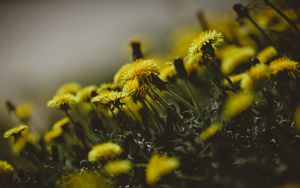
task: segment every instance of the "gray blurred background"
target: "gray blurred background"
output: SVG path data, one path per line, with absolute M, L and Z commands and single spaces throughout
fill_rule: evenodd
M 65 82 L 76 81 L 82 84 L 98 84 L 111 79 L 113 74 L 120 65 L 128 61 L 129 55 L 125 50 L 130 39 L 143 36 L 151 42 L 151 48 L 156 49 L 166 45 L 168 37 L 171 31 L 182 25 L 191 23 L 197 25 L 196 12 L 201 9 L 205 11 L 208 20 L 226 16 L 230 13 L 234 0 L 106 0 L 99 1 L 20 1 L 20 3 L 0 3 L 0 21 L 1 25 L 0 34 L 0 97 L 1 103 L 8 98 L 18 103 L 24 100 L 42 104 L 37 108 L 40 113 L 44 110 L 47 99 L 52 96 L 58 86 Z

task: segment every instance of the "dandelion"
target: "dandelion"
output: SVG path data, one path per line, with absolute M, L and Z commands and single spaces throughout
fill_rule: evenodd
M 149 90 L 149 89 L 146 85 L 142 84 L 139 84 L 139 82 L 137 78 L 134 78 L 136 79 L 126 81 L 122 90 L 122 95 L 123 97 L 130 96 L 144 96 Z
M 250 91 L 254 89 L 255 85 L 255 83 L 252 77 L 247 73 L 243 74 L 240 84 L 241 89 L 243 89 L 245 91 Z
M 61 136 L 62 136 L 63 132 L 64 131 L 60 128 L 56 128 L 58 129 L 52 129 L 46 132 L 44 136 L 44 140 L 46 143 L 50 143 L 53 142 L 53 141 Z
M 116 84 L 112 83 L 104 83 L 102 84 L 101 84 L 99 88 L 98 87 L 97 92 L 98 94 L 106 91 L 118 90 L 118 86 Z
M 28 132 L 28 126 L 26 125 L 20 125 L 16 127 L 10 129 L 5 132 L 3 137 L 5 138 L 9 138 L 13 136 L 14 137 L 18 137 L 23 135 L 23 136 L 27 134 Z
M 102 105 L 107 108 L 110 108 L 119 107 L 121 104 L 120 100 L 122 99 L 122 92 L 116 91 L 105 91 L 107 92 L 103 92 L 92 98 L 91 101 L 93 103 L 98 103 Z
M 67 117 L 65 117 L 55 122 L 52 128 L 53 129 L 63 129 L 64 127 L 65 126 L 69 124 L 70 123 L 70 119 Z
M 151 78 L 152 75 L 157 75 L 159 74 L 157 65 L 154 59 L 139 59 L 129 64 L 129 65 L 125 72 L 123 74 L 122 78 L 119 82 L 120 85 L 124 85 L 126 81 L 135 79 L 136 77 L 140 83 L 142 83 L 146 82 L 146 80 Z
M 6 161 L 0 160 L 0 173 L 10 173 L 14 171 L 14 170 L 13 166 Z
M 229 119 L 233 118 L 234 117 L 244 111 L 252 105 L 254 98 L 254 97 L 253 93 L 249 92 L 243 92 L 241 91 L 230 96 L 227 100 L 225 104 L 223 112 L 223 116 Z
M 29 134 L 26 136 L 24 136 L 16 140 L 14 144 L 12 146 L 12 152 L 17 155 L 19 155 L 22 150 L 24 150 L 24 149 L 28 144 L 32 144 L 32 145 L 37 143 L 38 137 L 34 134 Z
M 272 74 L 276 74 L 283 71 L 288 71 L 293 72 L 297 71 L 298 67 L 299 67 L 299 63 L 295 61 L 291 60 L 286 57 L 282 57 L 284 58 L 280 58 L 273 60 L 270 64 L 270 68 L 272 72 Z
M 265 48 L 257 54 L 257 58 L 261 63 L 265 63 L 270 59 L 276 56 L 277 54 L 277 53 L 276 49 L 272 46 L 269 46 Z
M 63 94 L 59 95 L 55 95 L 49 102 L 48 100 L 47 106 L 50 107 L 54 108 L 54 107 L 58 108 L 62 110 L 66 110 L 70 108 L 70 106 L 74 105 L 78 103 L 78 100 L 74 95 L 70 94 Z
M 251 58 L 251 57 L 255 55 L 255 50 L 251 47 L 242 47 L 234 50 L 225 57 L 222 61 L 221 65 L 221 69 L 224 74 L 229 74 L 234 71 L 234 69 L 244 62 Z
M 259 63 L 261 64 L 257 64 L 254 66 L 252 66 L 248 72 L 249 76 L 255 80 L 258 81 L 256 80 L 261 80 L 267 78 L 271 77 L 270 76 L 270 72 L 271 73 L 269 68 L 270 67 L 265 64 Z
M 189 55 L 192 56 L 199 54 L 200 56 L 201 58 L 203 54 L 202 49 L 205 45 L 210 44 L 213 49 L 216 50 L 216 48 L 220 46 L 224 41 L 223 34 L 214 30 L 205 31 L 200 33 L 192 42 L 189 48 Z
M 20 120 L 24 122 L 27 122 L 29 120 L 32 113 L 32 106 L 28 103 L 25 103 L 21 104 L 16 107 L 14 112 L 16 117 Z
M 83 88 L 79 91 L 77 95 L 80 102 L 90 102 L 91 98 L 95 96 L 96 95 L 97 87 L 98 86 L 91 85 L 89 86 L 87 86 Z
M 146 171 L 146 180 L 148 184 L 152 185 L 156 183 L 161 177 L 173 171 L 179 167 L 179 160 L 175 157 L 170 157 L 166 155 L 164 155 L 154 154 L 150 159 L 147 166 Z
M 169 81 L 173 79 L 176 75 L 176 71 L 173 63 L 169 62 L 167 62 L 160 66 L 159 71 L 160 74 L 159 75 L 160 79 L 164 81 Z
M 216 134 L 220 129 L 220 124 L 218 123 L 214 123 L 212 124 L 202 132 L 201 131 L 200 138 L 203 141 L 205 141 Z
M 56 93 L 56 95 L 60 95 L 67 94 L 76 95 L 79 90 L 81 89 L 81 85 L 75 82 L 69 82 L 71 83 L 67 83 L 59 87 Z
M 105 142 L 107 143 L 100 144 L 93 146 L 93 148 L 89 151 L 88 156 L 88 160 L 91 162 L 95 162 L 102 159 L 112 158 L 117 156 L 121 154 L 122 152 L 122 148 L 117 144 L 110 142 Z
M 132 163 L 128 160 L 116 160 L 114 161 L 110 161 L 106 164 L 105 164 L 104 168 L 107 173 L 111 175 L 114 175 L 125 174 L 131 171 L 132 167 Z

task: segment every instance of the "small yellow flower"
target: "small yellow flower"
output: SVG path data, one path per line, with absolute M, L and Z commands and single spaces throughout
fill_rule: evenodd
M 55 122 L 52 128 L 53 129 L 63 129 L 64 126 L 70 123 L 70 119 L 67 117 L 65 117 Z
M 31 104 L 27 103 L 25 103 L 18 105 L 15 109 L 15 115 L 19 120 L 24 121 L 25 121 L 25 122 L 29 120 L 32 113 L 32 108 Z
M 107 92 L 103 92 L 92 98 L 91 101 L 93 103 L 98 103 L 108 108 L 116 107 L 120 105 L 120 100 L 121 100 L 123 96 L 122 97 L 122 92 L 116 91 L 105 91 Z
M 60 95 L 55 95 L 49 102 L 48 100 L 47 106 L 50 107 L 54 107 L 59 108 L 63 110 L 65 110 L 71 108 L 69 107 L 78 103 L 78 100 L 74 95 L 70 94 L 62 94 Z
M 276 49 L 272 46 L 269 46 L 265 48 L 257 54 L 257 58 L 261 63 L 265 63 L 266 62 L 270 59 L 276 56 L 277 54 L 277 53 Z
M 110 161 L 106 164 L 105 164 L 104 168 L 107 173 L 111 175 L 114 175 L 125 174 L 131 171 L 132 167 L 132 163 L 128 160 L 116 160 L 114 161 Z
M 20 152 L 28 145 L 26 144 L 32 144 L 32 145 L 37 143 L 38 139 L 37 135 L 33 134 L 27 134 L 29 135 L 20 138 L 16 140 L 16 141 L 12 146 L 12 152 L 17 155 L 21 153 Z
M 268 65 L 260 63 L 253 66 L 252 66 L 248 72 L 250 77 L 255 80 L 257 81 L 260 80 L 267 78 L 269 78 L 271 73 L 269 68 Z
M 223 34 L 214 30 L 210 31 L 205 31 L 200 33 L 192 42 L 189 48 L 189 55 L 192 56 L 199 54 L 200 56 L 201 57 L 203 53 L 202 51 L 202 47 L 207 44 L 209 44 L 215 49 L 222 44 L 223 44 L 224 41 Z
M 272 74 L 277 74 L 278 72 L 285 71 L 289 71 L 294 72 L 292 71 L 297 71 L 298 67 L 299 67 L 299 63 L 295 61 L 291 60 L 286 57 L 282 57 L 284 58 L 279 58 L 275 60 L 270 63 L 270 68 L 272 72 Z
M 46 143 L 50 143 L 53 142 L 53 141 L 61 136 L 62 136 L 63 132 L 64 131 L 60 128 L 55 128 L 57 129 L 52 129 L 48 131 L 44 134 L 44 140 Z
M 172 62 L 168 62 L 166 63 L 165 63 L 161 66 L 160 66 L 159 70 L 160 74 L 159 76 L 161 80 L 166 81 L 168 81 L 173 78 L 176 74 L 176 70 L 173 63 Z
M 3 137 L 5 138 L 9 138 L 13 136 L 16 137 L 14 136 L 19 136 L 24 135 L 28 133 L 28 126 L 26 125 L 20 125 L 16 127 L 10 129 L 5 132 Z
M 126 81 L 126 82 L 123 87 L 122 91 L 122 95 L 123 97 L 132 96 L 143 96 L 148 92 L 149 88 L 148 86 L 144 84 L 140 84 L 137 78 L 134 78 L 136 79 Z
M 249 92 L 243 92 L 241 91 L 230 96 L 227 100 L 224 107 L 223 113 L 224 117 L 229 118 L 229 119 L 234 117 L 244 111 L 252 105 L 254 98 L 254 97 L 253 93 Z
M 158 70 L 156 61 L 152 59 L 138 59 L 131 63 L 124 66 L 123 67 L 125 68 L 121 68 L 120 76 L 115 80 L 118 85 L 123 86 L 126 82 L 126 81 L 135 79 L 136 78 L 137 78 L 139 82 L 145 82 L 145 79 L 150 78 L 151 74 L 158 75 Z M 118 75 L 119 73 L 115 74 Z
M 60 182 L 58 187 L 65 188 L 111 188 L 115 187 L 114 182 L 110 181 L 112 180 L 106 176 L 102 173 L 98 171 L 84 170 L 80 170 L 80 171 L 69 173 L 71 174 L 64 175 L 61 181 Z
M 250 58 L 255 55 L 255 50 L 251 47 L 242 47 L 234 50 L 223 59 L 221 65 L 221 69 L 224 74 L 229 74 L 238 66 Z
M 203 141 L 205 141 L 216 134 L 220 129 L 221 128 L 219 123 L 214 123 L 212 124 L 207 128 L 203 131 L 202 131 L 200 135 L 200 139 Z
M 298 130 L 300 130 L 300 106 L 298 106 L 296 110 L 294 115 L 295 125 Z
M 241 90 L 242 88 L 245 91 L 252 91 L 254 89 L 255 85 L 255 83 L 252 77 L 247 73 L 244 73 L 240 83 Z
M 0 160 L 0 173 L 9 173 L 14 171 L 14 170 L 13 166 L 6 161 Z
M 59 87 L 56 93 L 57 95 L 68 94 L 76 95 L 77 93 L 81 88 L 80 84 L 79 84 L 75 82 L 69 82 L 71 83 L 67 83 Z
M 100 144 L 93 146 L 93 148 L 89 151 L 88 156 L 88 160 L 91 162 L 95 162 L 102 159 L 112 158 L 117 156 L 121 154 L 122 152 L 122 148 L 117 144 L 110 142 L 105 142 L 107 143 Z
M 118 88 L 118 87 L 116 84 L 112 83 L 104 83 L 102 84 L 101 84 L 99 88 L 98 87 L 97 92 L 98 94 L 103 92 L 108 91 L 117 90 Z
M 179 160 L 175 157 L 171 157 L 164 155 L 154 154 L 150 159 L 147 166 L 146 171 L 146 180 L 148 184 L 152 185 L 156 183 L 161 177 L 173 171 L 179 167 Z
M 91 85 L 89 86 L 87 86 L 81 89 L 77 94 L 78 98 L 80 102 L 90 102 L 91 99 L 95 94 L 96 96 L 97 86 Z

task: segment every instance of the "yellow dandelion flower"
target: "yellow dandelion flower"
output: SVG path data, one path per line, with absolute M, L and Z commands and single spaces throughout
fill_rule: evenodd
M 107 177 L 102 173 L 98 171 L 83 170 L 79 170 L 81 171 L 71 173 L 63 176 L 63 177 L 59 183 L 59 186 L 57 187 L 66 188 L 111 188 L 115 187 L 114 183 L 111 180 L 111 179 Z
M 117 144 L 110 142 L 105 142 L 107 143 L 100 144 L 93 146 L 93 148 L 89 151 L 88 156 L 88 160 L 91 162 L 95 162 L 102 159 L 112 158 L 117 156 L 121 154 L 122 152 L 122 148 Z
M 128 70 L 129 69 L 130 69 L 132 65 L 129 63 L 124 65 L 116 72 L 116 74 L 114 76 L 114 84 L 118 85 L 123 82 L 123 78 Z
M 150 77 L 153 74 L 158 75 L 158 68 L 155 60 L 151 59 L 138 59 L 133 62 L 127 65 L 126 66 L 125 64 L 126 68 L 122 73 L 120 76 L 120 78 L 116 80 L 118 85 L 122 86 L 124 85 L 126 81 L 135 79 L 136 78 L 141 82 L 145 81 L 145 79 Z
M 160 73 L 159 75 L 160 79 L 164 81 L 168 81 L 173 78 L 176 74 L 176 70 L 173 63 L 171 62 L 166 62 L 168 63 L 164 63 L 161 67 L 160 65 L 159 71 Z
M 69 82 L 71 83 L 67 83 L 59 87 L 56 93 L 57 95 L 68 94 L 76 95 L 79 90 L 81 89 L 81 85 L 75 82 Z
M 101 84 L 99 88 L 98 87 L 97 92 L 98 94 L 103 92 L 108 91 L 117 90 L 118 88 L 118 87 L 116 84 L 112 83 L 104 83 L 102 84 Z
M 265 63 L 266 62 L 270 59 L 276 56 L 277 54 L 277 53 L 276 49 L 272 46 L 269 46 L 265 48 L 257 54 L 257 58 L 261 63 Z
M 9 173 L 14 171 L 14 170 L 13 166 L 6 161 L 0 160 L 0 173 Z
M 148 184 L 152 185 L 156 183 L 161 177 L 173 171 L 179 167 L 179 160 L 175 157 L 170 157 L 166 155 L 164 155 L 154 154 L 150 159 L 147 166 L 146 171 L 146 180 Z
M 32 113 L 32 107 L 30 103 L 24 103 L 22 104 L 21 104 L 16 107 L 14 113 L 15 111 L 15 115 L 19 120 L 23 121 L 27 121 L 29 120 Z
M 20 138 L 16 140 L 16 141 L 12 146 L 12 152 L 17 155 L 21 153 L 20 152 L 28 145 L 26 144 L 32 144 L 32 145 L 37 143 L 38 139 L 37 135 L 33 134 L 27 134 L 29 135 Z
M 16 127 L 10 129 L 5 132 L 3 137 L 5 138 L 9 138 L 13 136 L 16 137 L 14 136 L 19 136 L 23 135 L 23 136 L 27 134 L 28 132 L 28 126 L 26 125 L 20 125 Z
M 110 161 L 106 164 L 105 164 L 104 168 L 107 173 L 111 175 L 114 175 L 125 174 L 131 171 L 132 167 L 132 163 L 128 160 L 116 160 L 114 161 Z
M 245 91 L 250 91 L 254 89 L 255 85 L 255 83 L 252 77 L 247 73 L 244 73 L 240 83 L 241 90 L 242 88 Z
M 60 95 L 55 95 L 49 102 L 48 100 L 47 106 L 50 107 L 54 107 L 59 108 L 63 110 L 65 110 L 71 108 L 69 107 L 78 103 L 78 98 L 71 94 L 62 94 Z
M 282 57 L 284 58 L 279 58 L 271 62 L 270 65 L 269 65 L 272 72 L 272 74 L 277 74 L 278 72 L 285 71 L 289 71 L 294 72 L 292 71 L 297 71 L 298 67 L 299 67 L 299 63 L 295 61 L 291 60 L 286 57 Z
M 294 115 L 295 125 L 298 130 L 300 130 L 300 106 L 298 106 L 296 110 Z
M 227 56 L 222 59 L 221 65 L 221 69 L 224 74 L 229 74 L 237 67 L 242 63 L 250 58 L 255 55 L 255 50 L 251 47 L 242 47 L 234 50 Z
M 220 129 L 221 128 L 219 123 L 214 123 L 212 124 L 207 128 L 203 131 L 202 131 L 200 135 L 200 139 L 203 141 L 205 141 L 216 134 Z
M 52 128 L 53 129 L 63 129 L 63 127 L 70 123 L 70 119 L 67 117 L 65 117 L 55 122 Z
M 268 65 L 260 63 L 253 66 L 252 66 L 248 72 L 249 76 L 255 80 L 261 80 L 267 78 L 269 78 L 271 73 Z
M 235 50 L 239 49 L 239 47 L 235 45 L 227 45 L 222 48 L 217 49 L 216 51 L 216 55 L 221 59 L 225 58 L 231 55 L 231 53 L 235 52 Z
M 46 143 L 50 143 L 53 142 L 53 141 L 61 136 L 62 136 L 63 132 L 64 131 L 60 128 L 55 128 L 57 129 L 52 129 L 48 131 L 44 134 L 44 140 Z
M 244 111 L 251 106 L 254 100 L 254 96 L 253 93 L 249 92 L 239 92 L 230 96 L 227 100 L 224 107 L 223 114 L 224 117 L 229 118 L 229 119 L 234 117 Z
M 237 74 L 229 76 L 229 79 L 233 82 L 231 83 L 236 83 L 241 81 L 245 73 L 239 73 L 241 74 Z M 224 85 L 229 86 L 229 84 L 227 80 L 225 80 L 223 81 Z
M 136 79 L 126 81 L 126 82 L 123 87 L 122 92 L 122 96 L 124 97 L 131 96 L 135 96 L 140 95 L 138 96 L 143 96 L 147 93 L 149 89 L 147 85 L 141 84 L 139 82 L 137 78 L 134 78 Z
M 105 91 L 107 92 L 103 92 L 92 98 L 91 101 L 93 103 L 98 103 L 106 107 L 111 107 L 111 105 L 116 106 L 120 105 L 120 101 L 122 98 L 122 92 L 116 91 Z
M 90 102 L 91 99 L 95 94 L 96 96 L 97 86 L 93 85 L 89 85 L 91 86 L 87 86 L 81 89 L 77 94 L 79 102 Z
M 199 54 L 201 58 L 203 53 L 201 48 L 207 44 L 209 44 L 215 49 L 222 44 L 223 44 L 224 41 L 223 34 L 214 30 L 210 31 L 205 31 L 200 33 L 192 42 L 189 48 L 189 55 L 192 56 Z

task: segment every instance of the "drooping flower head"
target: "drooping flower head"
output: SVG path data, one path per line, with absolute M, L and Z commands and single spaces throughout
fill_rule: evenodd
M 99 160 L 111 158 L 115 157 L 121 154 L 122 152 L 122 148 L 117 144 L 110 142 L 105 142 L 107 143 L 100 144 L 93 146 L 93 148 L 89 151 L 88 156 L 88 160 L 91 162 L 95 162 Z
M 164 155 L 154 154 L 150 159 L 147 166 L 146 171 L 146 180 L 148 184 L 152 185 L 156 183 L 161 177 L 173 171 L 179 167 L 179 160 L 175 157 L 170 157 L 166 155 Z
M 71 94 L 62 94 L 60 95 L 55 95 L 52 99 L 47 102 L 47 106 L 53 108 L 58 108 L 62 110 L 66 110 L 68 109 L 73 105 L 74 105 L 78 103 L 78 98 Z
M 71 83 L 67 83 L 59 87 L 56 93 L 57 95 L 68 94 L 76 95 L 79 90 L 81 89 L 81 85 L 75 82 L 69 82 Z
M 272 72 L 272 74 L 276 74 L 283 71 L 294 72 L 298 71 L 299 63 L 290 59 L 286 57 L 282 57 L 274 60 L 270 63 L 270 68 Z
M 10 138 L 12 137 L 17 138 L 21 136 L 23 136 L 27 134 L 28 134 L 28 126 L 26 125 L 19 125 L 19 126 L 12 128 L 6 131 L 3 136 L 5 138 Z
M 77 95 L 78 97 L 79 102 L 84 102 L 82 103 L 90 102 L 91 98 L 95 96 L 97 93 L 96 94 L 97 89 L 97 86 L 93 85 L 89 85 L 91 86 L 87 86 L 83 88 L 79 91 Z
M 208 30 L 210 31 L 205 31 L 200 33 L 192 42 L 189 48 L 189 54 L 190 56 L 194 56 L 198 54 L 200 55 L 200 58 L 203 54 L 203 47 L 208 44 L 215 50 L 218 47 L 224 42 L 223 34 L 217 31 L 213 30 Z

